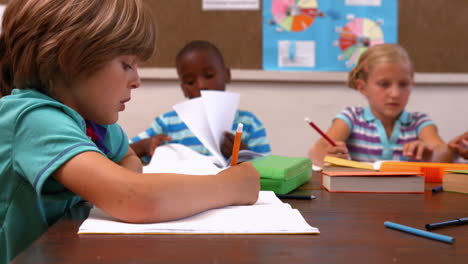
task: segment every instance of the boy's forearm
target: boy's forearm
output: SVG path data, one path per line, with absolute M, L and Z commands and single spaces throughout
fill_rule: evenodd
M 130 156 L 126 157 L 119 162 L 119 165 L 135 172 L 141 173 L 142 172 L 142 168 L 143 166 L 141 161 L 135 154 L 134 156 Z

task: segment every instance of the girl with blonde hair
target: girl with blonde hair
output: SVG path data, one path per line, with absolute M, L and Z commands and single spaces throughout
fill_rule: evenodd
M 426 114 L 419 112 L 406 112 L 406 108 L 414 81 L 414 72 L 412 63 L 406 51 L 398 44 L 381 44 L 372 46 L 361 55 L 357 64 L 349 74 L 348 86 L 360 92 L 369 102 L 369 107 L 348 107 L 336 117 L 326 134 L 335 141 L 337 146 L 332 146 L 323 139 L 319 139 L 311 148 L 309 152 L 310 157 L 316 165 L 321 166 L 326 155 L 366 162 L 372 162 L 378 160 L 408 160 L 448 162 L 452 161 L 452 154 L 439 135 L 435 124 Z

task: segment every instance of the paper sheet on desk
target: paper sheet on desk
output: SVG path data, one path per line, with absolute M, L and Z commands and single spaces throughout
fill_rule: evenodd
M 206 156 L 199 153 L 186 146 L 180 144 L 172 144 L 168 144 L 157 147 L 149 164 L 143 167 L 143 173 L 174 173 L 198 175 L 216 174 L 223 169 L 218 167 L 214 163 L 214 157 Z
M 227 168 L 216 162 L 219 160 L 212 156 L 206 156 L 199 153 L 186 146 L 180 144 L 172 143 L 157 147 L 149 164 L 143 167 L 143 173 L 176 173 L 197 175 L 216 174 L 220 171 Z M 238 161 L 241 162 L 264 156 L 262 154 L 250 151 L 251 150 L 240 150 Z M 229 158 L 227 162 L 231 162 Z
M 213 155 L 217 159 L 219 164 L 223 167 L 227 165 L 226 161 L 223 156 L 220 149 L 220 145 L 225 131 L 231 131 L 233 123 L 240 99 L 240 94 L 222 91 L 201 91 L 201 97 L 188 100 L 173 106 L 173 108 L 177 113 L 181 119 L 201 142 Z
M 192 216 L 177 220 L 159 223 L 145 224 L 133 224 L 120 222 L 107 215 L 102 211 L 96 207 L 92 208 L 89 217 L 81 225 L 78 232 L 80 234 L 319 234 L 319 230 L 309 225 L 304 219 L 298 210 L 292 209 L 290 205 L 282 202 L 270 191 L 261 191 L 259 194 L 259 199 L 256 204 L 249 206 L 229 206 L 222 208 L 212 209 Z

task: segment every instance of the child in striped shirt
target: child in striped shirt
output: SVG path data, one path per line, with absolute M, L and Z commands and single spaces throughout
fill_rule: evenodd
M 227 83 L 231 81 L 230 69 L 226 67 L 221 53 L 217 47 L 208 41 L 192 41 L 185 46 L 178 54 L 176 58 L 176 66 L 182 90 L 186 98 L 193 99 L 201 96 L 200 90 L 215 90 L 224 91 Z M 153 153 L 155 148 L 161 144 L 170 143 L 177 143 L 185 145 L 202 154 L 207 155 L 212 155 L 181 119 L 175 111 L 170 111 L 157 117 L 149 128 L 139 134 L 130 141 L 132 147 L 138 155 L 144 162 L 148 162 Z M 262 123 L 255 115 L 248 111 L 238 110 L 235 115 L 231 133 L 226 131 L 224 139 L 221 144 L 221 150 L 224 157 L 228 159 L 231 155 L 234 138 L 233 132 L 236 128 L 238 123 L 242 123 L 244 126 L 242 137 L 242 141 L 240 149 L 246 149 L 263 154 L 270 154 L 271 152 L 265 129 Z
M 448 162 L 452 161 L 452 153 L 439 135 L 435 124 L 426 114 L 419 112 L 407 112 L 405 108 L 408 102 L 413 84 L 413 66 L 407 53 L 402 47 L 396 44 L 382 44 L 372 46 L 360 56 L 358 63 L 349 75 L 348 86 L 357 90 L 366 97 L 369 103 L 369 107 L 348 107 L 337 115 L 326 134 L 336 142 L 336 148 L 323 139 L 319 139 L 311 148 L 309 155 L 315 164 L 321 166 L 325 155 L 340 157 L 360 161 L 370 162 L 378 160 L 407 160 Z

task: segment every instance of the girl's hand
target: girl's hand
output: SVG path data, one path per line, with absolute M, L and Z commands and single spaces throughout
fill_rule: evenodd
M 348 150 L 346 146 L 345 142 L 339 141 L 334 143 L 338 146 L 335 147 L 330 145 L 326 148 L 326 155 L 328 156 L 332 156 L 345 159 L 349 159 L 349 155 Z
M 403 147 L 403 156 L 407 157 L 412 160 L 423 161 L 431 161 L 434 150 L 434 147 L 427 144 L 420 140 L 416 140 L 405 144 Z
M 232 133 L 228 132 L 224 132 L 224 137 L 222 142 L 221 143 L 221 151 L 224 157 L 227 158 L 231 156 L 232 154 L 233 147 L 234 141 L 235 136 Z M 245 145 L 243 141 L 241 141 L 240 148 L 240 150 L 247 149 L 248 149 L 246 145 Z
M 465 132 L 465 133 L 451 140 L 448 145 L 450 149 L 451 149 L 460 156 L 464 158 L 464 159 L 468 159 L 468 132 Z

